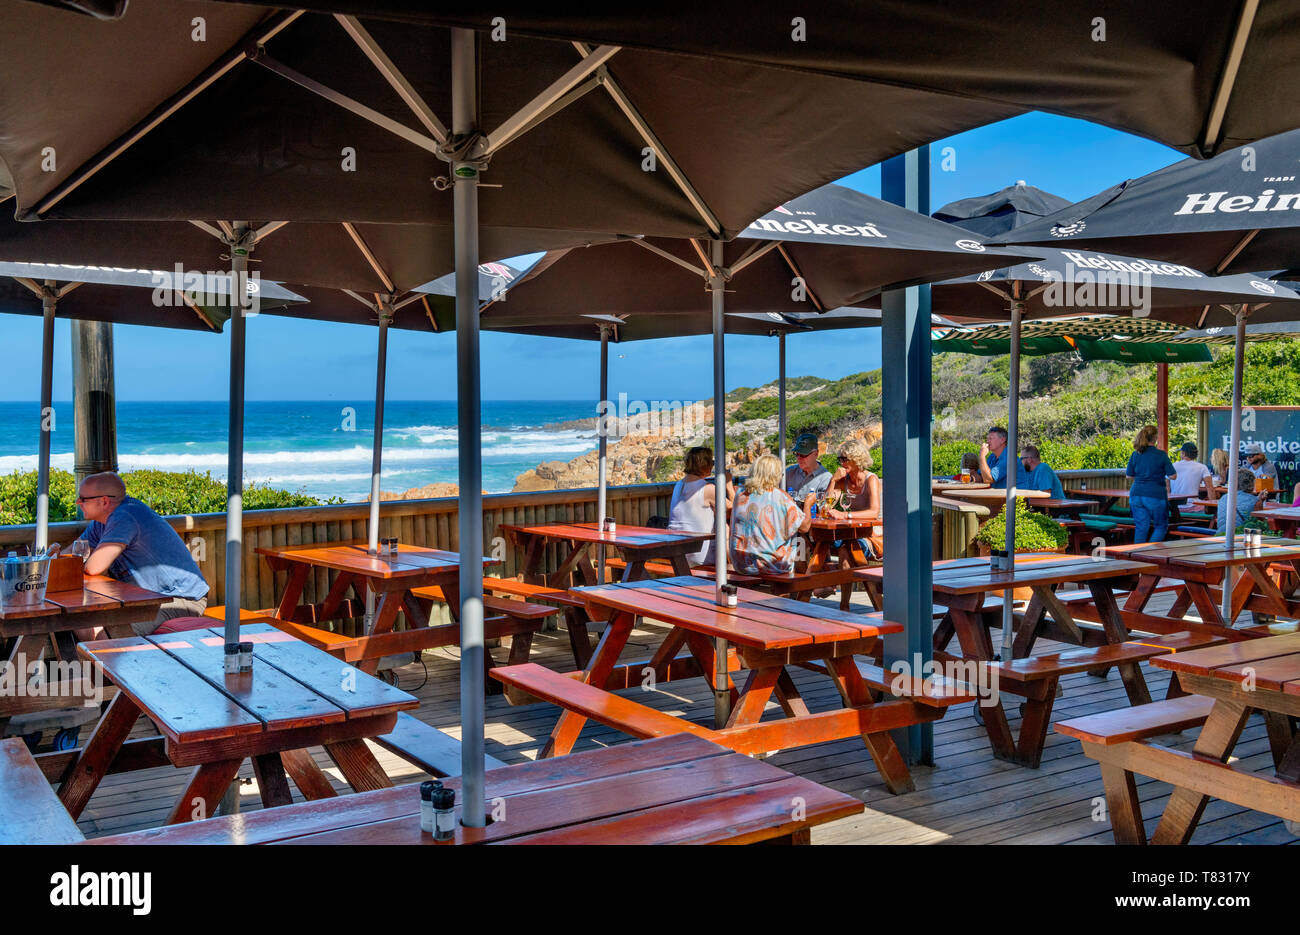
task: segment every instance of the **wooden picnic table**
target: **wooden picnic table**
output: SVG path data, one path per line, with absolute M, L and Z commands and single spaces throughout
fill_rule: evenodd
M 1239 540 L 1230 545 L 1222 535 L 1166 542 L 1110 547 L 1106 551 L 1150 564 L 1153 569 L 1143 574 L 1123 605 L 1123 616 L 1129 627 L 1155 633 L 1190 631 L 1222 636 L 1234 642 L 1257 638 L 1261 633 L 1233 626 L 1238 615 L 1248 609 L 1256 613 L 1300 616 L 1300 602 L 1293 599 L 1300 582 L 1300 541 L 1265 537 L 1262 547 L 1247 547 Z M 1163 578 L 1179 582 L 1174 603 L 1165 616 L 1148 614 L 1144 611 Z M 1227 569 L 1239 572 L 1230 597 L 1230 618 L 1226 621 L 1221 612 L 1221 586 Z M 1276 563 L 1289 566 L 1289 574 L 1274 577 L 1269 568 Z M 1182 619 L 1193 605 L 1202 617 L 1199 622 Z
M 449 641 L 448 634 L 438 627 L 430 627 L 425 606 L 411 592 L 426 587 L 440 588 L 454 623 L 458 616 L 460 556 L 455 552 L 401 544 L 396 554 L 370 555 L 366 543 L 349 543 L 256 548 L 274 571 L 287 571 L 288 577 L 274 616 L 280 619 L 308 625 L 343 617 L 361 616 L 361 606 L 346 601 L 349 590 L 363 603 L 367 590 L 377 593 L 374 619 L 358 650 L 363 658 L 359 665 L 367 673 L 375 673 L 381 656 L 442 646 Z M 300 604 L 308 576 L 318 567 L 338 572 L 324 601 L 316 604 Z M 395 634 L 393 629 L 400 611 L 405 611 L 409 629 Z M 483 558 L 485 568 L 495 563 L 495 559 Z
M 989 510 L 991 516 L 995 516 L 1004 508 L 1006 500 L 1006 490 L 983 486 L 969 485 L 943 491 L 943 497 L 969 502 L 983 506 Z M 1016 494 L 1018 498 L 1025 498 L 1029 501 L 1050 499 L 1050 491 L 1040 491 L 1024 489 L 1017 489 Z
M 906 765 L 888 730 L 941 717 L 945 708 L 902 699 L 875 702 L 854 655 L 872 656 L 882 633 L 901 632 L 901 625 L 884 621 L 881 615 L 850 613 L 741 588 L 736 609 L 716 606 L 711 582 L 685 577 L 630 582 L 577 589 L 590 606 L 610 619 L 605 636 L 581 678 L 581 685 L 604 689 L 611 685 L 641 684 L 643 669 L 654 670 L 657 678 L 676 661 L 679 649 L 686 647 L 716 694 L 728 694 L 731 704 L 725 725 L 717 722 L 707 737 L 743 753 L 754 753 L 790 748 L 861 735 L 885 783 L 895 794 L 914 788 Z M 825 672 L 837 685 L 846 707 L 810 714 L 785 668 L 793 663 Z M 638 616 L 670 624 L 673 628 L 648 663 L 615 666 Z M 558 756 L 570 752 L 588 718 L 573 707 L 564 709 L 541 755 Z M 738 689 L 728 674 L 736 668 L 724 662 L 725 684 L 719 676 L 718 653 L 728 653 L 733 646 L 742 667 L 750 670 L 743 688 Z M 669 725 L 654 730 L 702 731 L 694 723 L 645 709 Z M 787 716 L 783 719 L 760 721 L 773 694 Z M 565 697 L 550 699 L 565 707 Z
M 1188 842 L 1211 795 L 1300 823 L 1300 739 L 1292 728 L 1292 719 L 1300 716 L 1300 634 L 1259 639 L 1246 644 L 1229 644 L 1152 659 L 1152 665 L 1174 672 L 1185 691 L 1215 699 L 1191 755 L 1152 744 L 1125 744 L 1123 768 L 1172 783 L 1175 788 L 1150 842 L 1154 844 L 1182 844 Z M 1227 764 L 1248 717 L 1256 710 L 1264 715 L 1276 770 L 1273 777 L 1243 771 Z M 1140 834 L 1143 827 L 1135 795 L 1130 806 L 1138 818 L 1123 824 Z
M 833 551 L 839 560 L 837 570 L 843 574 L 843 580 L 830 583 L 832 587 L 838 585 L 841 589 L 841 609 L 847 611 L 850 607 L 852 592 L 852 569 L 869 566 L 872 559 L 862 548 L 860 541 L 877 534 L 882 527 L 881 519 L 863 520 L 853 520 L 818 517 L 812 520 L 808 532 L 800 534 L 808 544 L 808 558 L 803 570 L 807 573 L 823 573 L 831 571 L 830 559 Z M 833 545 L 837 542 L 841 543 L 838 549 Z
M 991 488 L 991 484 L 980 481 L 962 482 L 958 480 L 932 480 L 932 492 L 939 493 L 945 493 L 952 491 L 987 489 Z
M 162 736 L 166 759 L 176 766 L 195 768 L 166 823 L 172 824 L 210 817 L 246 758 L 252 758 L 263 803 L 267 808 L 292 802 L 285 769 L 305 795 L 334 795 L 331 786 L 305 750 L 322 745 L 357 792 L 392 786 L 364 740 L 392 732 L 400 710 L 418 707 L 419 699 L 340 663 L 337 659 L 264 623 L 241 627 L 241 640 L 254 642 L 253 673 L 233 676 L 224 675 L 224 633 L 218 628 L 78 644 L 78 652 L 120 690 L 59 788 L 58 796 L 75 820 L 123 750 L 127 737 L 141 715 L 151 720 Z
M 1050 668 L 1055 661 L 1030 657 L 1036 639 L 1043 637 L 1084 646 L 1121 646 L 1131 639 L 1119 613 L 1114 592 L 1115 585 L 1151 568 L 1140 562 L 1047 552 L 1017 554 L 1012 571 L 993 571 L 988 557 L 975 557 L 935 562 L 933 570 L 933 602 L 947 610 L 933 636 L 934 657 L 937 661 L 991 663 L 999 658 L 990 632 L 993 615 L 984 614 L 986 599 L 1016 588 L 1028 588 L 1033 592 L 1014 639 L 1012 660 L 1026 660 L 1023 666 L 1001 659 L 998 668 L 1000 690 L 1026 697 L 1019 739 L 1013 738 L 1001 699 L 983 709 L 984 724 L 996 757 L 1037 767 L 1045 741 L 1059 677 Z M 1102 640 L 1087 637 L 1067 606 L 1054 592 L 1065 582 L 1083 583 L 1089 591 L 1102 621 Z M 1136 661 L 1115 659 L 1132 705 L 1151 701 L 1149 691 Z M 883 584 L 883 567 L 859 573 L 869 581 L 873 601 L 879 602 Z M 1065 659 L 1067 666 L 1080 669 L 1085 650 Z M 946 650 L 955 635 L 962 650 L 959 657 Z
M 504 525 L 507 535 L 525 550 L 523 574 L 525 582 L 553 587 L 569 588 L 575 574 L 587 585 L 597 584 L 597 569 L 592 554 L 598 545 L 615 548 L 626 561 L 622 581 L 635 581 L 646 577 L 645 563 L 657 560 L 667 560 L 677 575 L 691 575 L 690 566 L 686 556 L 698 550 L 702 543 L 713 539 L 713 533 L 698 534 L 618 524 L 614 533 L 602 532 L 596 523 L 561 523 L 534 526 Z M 559 556 L 557 569 L 548 575 L 542 571 L 545 547 L 551 543 L 558 543 L 567 550 Z
M 1277 532 L 1280 537 L 1295 539 L 1297 531 L 1300 526 L 1300 507 L 1293 507 L 1289 506 L 1255 510 L 1251 513 L 1252 517 L 1265 520 L 1271 531 Z
M 1053 517 L 1064 516 L 1070 516 L 1085 512 L 1090 512 L 1098 506 L 1098 502 L 1090 499 L 1056 498 L 1049 498 L 1029 500 L 1029 506 L 1033 509 L 1040 510 Z
M 457 824 L 451 844 L 743 844 L 762 842 L 808 844 L 811 827 L 863 812 L 862 801 L 689 734 L 614 745 L 556 760 L 541 760 L 490 770 L 485 774 L 485 795 L 504 810 L 505 818 L 478 830 L 460 826 L 461 778 L 440 780 L 457 794 Z M 89 840 L 89 845 L 152 844 L 442 844 L 420 829 L 418 785 L 412 784 L 380 791 L 228 817 L 183 826 L 135 832 Z

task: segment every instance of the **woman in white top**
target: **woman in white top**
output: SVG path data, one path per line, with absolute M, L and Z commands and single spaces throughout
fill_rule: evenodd
M 692 447 L 686 454 L 683 479 L 678 481 L 673 490 L 669 513 L 668 529 L 696 533 L 710 533 L 714 531 L 715 517 L 716 490 L 713 477 L 714 462 L 713 451 L 708 446 Z M 714 542 L 711 538 L 695 552 L 686 556 L 691 566 L 714 563 Z M 731 509 L 734 498 L 734 490 L 728 471 L 726 493 L 726 508 Z

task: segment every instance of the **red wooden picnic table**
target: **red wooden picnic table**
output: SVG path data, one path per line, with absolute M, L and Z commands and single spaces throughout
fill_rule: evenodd
M 1085 498 L 1096 499 L 1099 503 L 1098 513 L 1103 514 L 1108 513 L 1118 500 L 1128 500 L 1131 492 L 1129 488 L 1070 487 L 1065 490 L 1067 497 L 1077 495 L 1081 499 Z
M 761 842 L 807 844 L 812 826 L 861 813 L 862 801 L 689 734 L 614 745 L 556 760 L 539 760 L 487 771 L 484 794 L 505 817 L 477 830 L 459 824 L 461 779 L 450 777 L 440 781 L 457 794 L 457 824 L 450 844 L 742 844 Z M 418 786 L 412 784 L 380 791 L 221 818 L 183 826 L 134 832 L 86 841 L 90 845 L 151 844 L 436 844 L 434 836 L 420 830 Z
M 886 785 L 897 794 L 914 788 L 906 765 L 888 730 L 941 717 L 945 708 L 906 700 L 875 701 L 854 655 L 873 656 L 881 634 L 901 631 L 901 625 L 884 621 L 881 615 L 850 613 L 741 588 L 736 609 L 716 606 L 712 583 L 684 577 L 604 585 L 574 590 L 610 621 L 606 633 L 580 681 L 597 689 L 640 683 L 647 667 L 658 676 L 672 665 L 684 645 L 713 689 L 731 696 L 730 712 L 725 724 L 717 724 L 707 737 L 746 754 L 784 749 L 861 735 Z M 785 667 L 797 664 L 824 672 L 837 686 L 846 706 L 832 711 L 809 713 Z M 638 616 L 670 624 L 673 628 L 648 663 L 616 667 Z M 541 756 L 564 755 L 572 749 L 588 717 L 571 707 L 563 711 Z M 724 685 L 718 675 L 718 655 L 733 645 L 743 668 L 750 670 L 743 688 L 737 689 L 728 673 Z M 781 720 L 760 721 L 773 694 L 787 716 Z M 666 722 L 677 722 L 684 731 L 703 730 L 691 722 L 663 715 Z
M 255 644 L 252 674 L 224 675 L 224 634 L 217 628 L 78 644 L 78 653 L 120 689 L 57 792 L 73 819 L 79 817 L 104 776 L 113 768 L 136 721 L 143 715 L 153 722 L 162 736 L 166 758 L 176 766 L 195 768 L 166 822 L 172 824 L 210 817 L 246 758 L 252 758 L 264 806 L 286 805 L 291 801 L 285 769 L 306 796 L 331 787 L 306 750 L 321 745 L 357 792 L 392 786 L 364 741 L 393 731 L 399 710 L 418 707 L 418 699 L 339 662 L 335 658 L 264 623 L 242 626 L 240 639 Z
M 1269 634 L 1259 628 L 1236 628 L 1233 623 L 1243 610 L 1300 617 L 1300 601 L 1293 599 L 1300 580 L 1300 541 L 1266 537 L 1261 547 L 1248 547 L 1239 539 L 1229 544 L 1222 535 L 1185 540 L 1110 547 L 1106 551 L 1153 565 L 1151 571 L 1144 572 L 1123 606 L 1123 617 L 1130 627 L 1157 634 L 1188 630 L 1221 636 L 1237 642 Z M 1162 578 L 1180 582 L 1173 605 L 1164 616 L 1144 612 Z M 1238 577 L 1232 589 L 1229 620 L 1225 620 L 1220 610 L 1222 582 L 1227 569 L 1237 569 Z M 1190 608 L 1195 605 L 1202 619 L 1198 622 L 1182 619 Z M 1275 576 L 1269 567 L 1277 564 L 1289 566 L 1289 574 Z
M 554 587 L 570 587 L 575 572 L 589 586 L 597 583 L 597 570 L 591 554 L 596 546 L 604 545 L 616 549 L 626 561 L 623 576 L 624 582 L 646 578 L 645 564 L 650 561 L 667 560 L 678 575 L 691 575 L 690 566 L 686 556 L 698 550 L 701 544 L 712 538 L 712 533 L 698 534 L 618 524 L 613 533 L 600 531 L 596 523 L 559 523 L 533 526 L 503 525 L 510 539 L 525 549 L 523 575 L 526 582 Z M 548 575 L 542 571 L 545 547 L 550 543 L 559 543 L 568 550 L 560 555 L 557 569 Z
M 1030 508 L 1040 510 L 1053 517 L 1075 515 L 1085 512 L 1091 512 L 1098 507 L 1098 501 L 1090 499 L 1064 498 L 1049 498 L 1043 499 L 1035 499 L 1028 502 Z
M 446 644 L 446 635 L 430 625 L 423 603 L 410 593 L 419 588 L 440 587 L 454 622 L 459 611 L 459 555 L 455 552 L 401 544 L 395 554 L 370 555 L 365 543 L 336 543 L 332 544 L 257 548 L 274 571 L 287 571 L 289 575 L 274 615 L 281 619 L 310 625 L 344 616 L 359 616 L 358 608 L 344 604 L 350 590 L 362 602 L 368 589 L 377 594 L 374 618 L 360 653 L 365 657 L 359 664 L 364 671 L 374 673 L 382 655 L 414 651 Z M 300 605 L 308 576 L 315 567 L 338 572 L 323 603 Z M 405 611 L 409 629 L 400 633 L 392 633 L 399 611 Z M 483 558 L 485 568 L 496 560 Z
M 852 569 L 870 566 L 872 558 L 862 547 L 861 541 L 878 534 L 883 527 L 880 519 L 859 520 L 837 519 L 820 516 L 812 520 L 809 531 L 801 534 L 809 545 L 808 557 L 803 570 L 809 573 L 823 573 L 831 570 L 830 559 L 833 553 L 838 559 L 837 571 L 845 573 L 845 581 L 841 584 L 841 609 L 846 611 L 850 608 L 853 579 L 847 575 Z M 836 542 L 840 543 L 839 548 L 834 547 Z
M 1288 506 L 1256 510 L 1251 513 L 1252 517 L 1263 519 L 1268 525 L 1270 530 L 1278 533 L 1280 537 L 1295 539 L 1297 531 L 1300 526 L 1300 507 L 1292 507 Z

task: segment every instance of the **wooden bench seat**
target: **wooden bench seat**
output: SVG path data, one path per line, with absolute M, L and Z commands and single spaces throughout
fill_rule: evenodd
M 583 608 L 585 605 L 582 599 L 563 589 L 525 582 L 517 579 L 484 576 L 483 585 L 485 591 L 494 594 L 511 596 L 552 603 L 565 607 Z
M 81 842 L 85 839 L 21 738 L 0 739 L 0 844 L 64 844 Z
M 460 775 L 462 762 L 461 742 L 439 729 L 420 720 L 407 712 L 398 712 L 395 729 L 387 734 L 373 738 L 376 743 L 433 776 L 440 778 Z M 485 769 L 489 770 L 506 766 L 502 762 L 485 754 Z
M 1213 707 L 1214 699 L 1198 695 L 1187 695 L 1177 698 L 1093 714 L 1055 723 L 1055 730 L 1059 733 L 1092 743 L 1107 745 L 1139 740 L 1177 732 L 1202 725 Z
M 484 594 L 483 602 L 484 610 L 493 614 L 507 616 L 520 621 L 543 621 L 547 618 L 563 612 L 558 607 Z M 445 595 L 440 587 L 433 586 L 413 589 L 410 593 L 418 599 L 445 602 Z
M 944 707 L 978 700 L 978 694 L 966 684 L 944 676 L 923 679 L 919 677 L 899 674 L 856 658 L 855 663 L 865 682 L 875 691 L 934 707 Z
M 270 611 L 253 611 L 241 609 L 240 614 L 241 625 L 253 623 L 266 623 L 294 636 L 345 661 L 359 661 L 362 657 L 358 651 L 359 639 L 317 627 L 276 618 Z M 225 621 L 225 606 L 218 605 L 205 609 L 203 616 L 212 618 L 220 623 Z
M 676 577 L 677 573 L 667 561 L 647 561 L 644 566 L 648 575 L 663 577 Z M 760 576 L 744 574 L 728 569 L 728 583 L 744 586 L 756 586 L 761 584 L 764 579 Z M 691 574 L 696 577 L 714 580 L 716 573 L 716 567 L 707 563 L 691 567 Z M 614 557 L 606 559 L 606 567 L 614 569 L 625 569 L 628 563 L 623 559 Z

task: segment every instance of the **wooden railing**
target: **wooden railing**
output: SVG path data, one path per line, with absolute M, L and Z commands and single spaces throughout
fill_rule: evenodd
M 244 548 L 241 606 L 250 609 L 271 608 L 284 585 L 284 573 L 274 573 L 255 551 L 255 547 L 365 540 L 368 505 L 364 503 L 248 511 L 244 512 Z M 484 542 L 489 555 L 502 560 L 493 573 L 510 577 L 519 574 L 521 557 L 509 544 L 500 529 L 502 525 L 596 520 L 596 489 L 583 489 L 484 496 Z M 384 502 L 381 513 L 380 536 L 397 536 L 399 542 L 458 551 L 457 497 Z M 209 604 L 225 604 L 225 513 L 165 517 L 190 548 L 210 586 Z M 985 507 L 935 497 L 933 513 L 933 552 L 935 560 L 974 554 L 971 541 L 989 512 Z M 643 525 L 651 516 L 668 514 L 672 483 L 612 487 L 609 491 L 609 514 L 621 525 Z M 1067 471 L 1060 474 L 1067 487 L 1085 475 L 1090 487 L 1129 486 L 1121 471 Z M 34 525 L 0 526 L 0 549 L 9 550 L 34 542 Z M 51 524 L 50 539 L 67 545 L 85 529 L 84 521 Z M 307 585 L 305 600 L 320 601 L 329 590 L 329 573 L 319 569 Z M 546 569 L 555 568 L 555 546 L 545 555 Z

